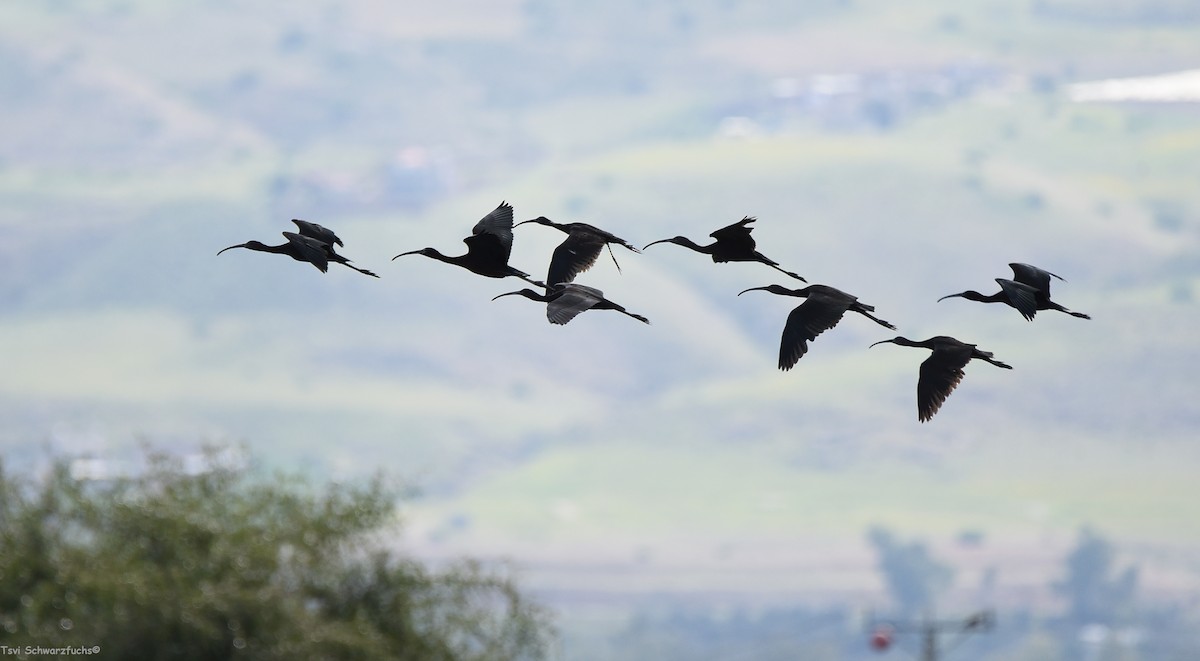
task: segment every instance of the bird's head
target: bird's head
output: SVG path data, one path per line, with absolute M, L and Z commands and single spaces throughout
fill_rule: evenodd
M 938 302 L 949 298 L 960 297 L 973 301 L 980 301 L 984 296 L 978 292 L 972 290 L 968 290 L 963 292 L 947 295 L 938 299 Z
M 245 248 L 253 250 L 261 250 L 266 247 L 265 244 L 255 240 L 252 240 L 245 243 L 233 245 L 223 249 L 216 254 L 218 255 L 228 250 L 236 248 Z
M 496 296 L 491 300 L 494 301 L 502 297 L 516 295 L 523 296 L 532 300 L 540 300 L 541 296 L 535 292 L 527 288 L 521 290 L 504 293 Z
M 898 336 L 893 338 L 876 342 L 867 347 L 870 348 L 880 344 L 891 343 L 901 346 L 912 346 L 912 341 L 902 336 Z
M 392 258 L 392 262 L 399 257 L 409 255 L 418 254 L 433 258 L 438 258 L 442 257 L 441 253 L 435 249 L 430 247 L 426 247 L 418 250 L 410 251 L 396 255 Z
M 764 291 L 779 295 L 792 296 L 802 296 L 804 291 L 805 290 L 792 290 L 776 284 L 766 286 L 750 288 L 738 293 L 739 296 L 749 291 L 761 290 Z
M 553 226 L 558 225 L 543 215 L 539 217 L 519 222 L 515 225 L 517 226 L 528 223 L 535 223 L 548 226 Z
M 683 236 L 676 236 L 666 239 L 658 240 L 650 243 L 643 247 L 643 250 L 653 245 L 663 243 L 672 243 L 678 245 L 686 246 L 695 244 L 691 240 Z
M 933 338 L 927 339 L 923 342 L 918 342 L 901 335 L 897 335 L 891 339 L 882 339 L 869 347 L 868 350 L 876 344 L 894 344 L 900 347 L 916 347 L 920 349 L 932 349 L 931 343 Z

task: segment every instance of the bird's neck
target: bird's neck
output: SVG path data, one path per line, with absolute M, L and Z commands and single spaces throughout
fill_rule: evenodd
M 676 237 L 672 242 L 700 253 L 711 254 L 715 249 L 717 245 L 715 242 L 706 246 L 702 246 L 687 238 L 682 236 L 680 237 Z
M 1007 298 L 1002 291 L 991 295 L 985 295 L 979 292 L 973 290 L 969 290 L 957 295 L 965 299 L 976 302 L 993 303 L 1006 302 Z
M 420 253 L 428 257 L 445 263 L 456 264 L 465 256 L 454 257 L 448 256 L 432 248 L 427 251 L 422 253 Z

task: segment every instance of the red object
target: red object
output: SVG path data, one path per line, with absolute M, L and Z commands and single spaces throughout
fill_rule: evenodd
M 894 632 L 892 627 L 884 625 L 876 628 L 870 638 L 870 645 L 874 650 L 882 652 L 889 649 L 893 641 L 893 636 Z

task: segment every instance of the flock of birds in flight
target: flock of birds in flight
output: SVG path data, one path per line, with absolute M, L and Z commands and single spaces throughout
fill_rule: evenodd
M 558 229 L 568 236 L 554 249 L 544 283 L 508 264 L 513 242 L 513 207 L 504 202 L 477 222 L 464 241 L 467 253 L 450 257 L 431 247 L 402 253 L 391 259 L 418 254 L 492 278 L 517 277 L 542 290 L 525 289 L 498 295 L 491 300 L 514 295 L 545 303 L 549 323 L 564 325 L 586 310 L 612 310 L 648 324 L 649 320 L 604 297 L 600 290 L 573 282 L 576 276 L 590 268 L 606 248 L 619 272 L 620 268 L 611 246 L 616 243 L 637 254 L 642 251 L 624 239 L 586 223 L 557 223 L 543 216 L 516 224 L 534 223 Z M 874 307 L 859 301 L 857 297 L 828 285 L 812 284 L 795 290 L 774 284 L 746 289 L 738 295 L 757 290 L 806 299 L 791 311 L 783 327 L 777 368 L 788 371 L 807 353 L 808 343 L 837 324 L 847 312 L 855 312 L 893 331 L 897 327 L 873 315 Z M 933 351 L 920 367 L 917 389 L 918 418 L 922 423 L 931 419 L 964 376 L 963 368 L 974 358 L 1008 370 L 1011 366 L 994 358 L 993 353 L 948 336 L 935 336 L 919 342 L 899 336 L 870 345 L 889 343 Z M 1089 320 L 1089 315 L 1072 311 L 1049 299 L 1051 278 L 1062 280 L 1060 276 L 1028 264 L 1012 263 L 1013 279 L 995 278 L 1001 291 L 987 296 L 972 289 L 940 298 L 961 297 L 971 301 L 1009 305 L 1031 322 L 1039 311 L 1053 310 Z M 334 232 L 316 223 L 293 218 L 299 232 L 281 232 L 288 242 L 269 246 L 255 240 L 231 246 L 218 252 L 239 248 L 286 255 L 326 272 L 330 263 L 340 264 L 374 278 L 379 275 L 353 265 L 334 248 L 344 244 Z M 751 234 L 753 216 L 709 233 L 714 242 L 702 246 L 681 235 L 646 244 L 673 243 L 710 256 L 713 262 L 759 262 L 803 283 L 808 281 L 759 252 Z

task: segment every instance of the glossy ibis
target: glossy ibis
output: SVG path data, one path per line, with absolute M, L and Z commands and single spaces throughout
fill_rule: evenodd
M 336 253 L 331 245 L 310 236 L 284 231 L 283 236 L 289 241 L 280 245 L 266 245 L 258 241 L 252 241 L 227 247 L 218 252 L 218 255 L 229 249 L 238 248 L 244 248 L 256 251 L 288 255 L 295 260 L 310 263 L 322 272 L 327 272 L 329 262 L 341 264 L 366 275 L 379 278 L 378 275 L 368 270 L 359 268 L 351 264 L 350 260 L 341 255 Z
M 456 256 L 447 256 L 432 248 L 425 248 L 396 255 L 392 260 L 405 255 L 420 254 L 443 262 L 461 267 L 482 276 L 494 278 L 517 277 L 537 286 L 544 287 L 543 283 L 530 279 L 529 274 L 508 265 L 513 239 L 513 207 L 503 201 L 497 208 L 480 219 L 473 228 L 472 235 L 462 239 L 467 246 L 467 253 Z
M 757 220 L 753 217 L 747 216 L 740 221 L 712 232 L 709 236 L 716 240 L 712 243 L 702 247 L 684 236 L 679 236 L 652 242 L 643 248 L 659 243 L 673 243 L 710 256 L 715 263 L 734 262 L 760 262 L 796 279 L 807 282 L 803 277 L 780 267 L 778 263 L 768 258 L 756 250 L 756 243 L 751 234 L 753 228 L 749 225 Z
M 932 350 L 932 355 L 921 363 L 917 391 L 918 418 L 922 423 L 930 420 L 964 377 L 963 369 L 970 360 L 979 359 L 1005 369 L 1013 369 L 1009 365 L 995 359 L 992 352 L 980 350 L 976 345 L 965 343 L 949 336 L 937 336 L 918 342 L 900 336 L 872 344 L 892 343 L 902 346 L 926 348 Z
M 749 291 L 761 290 L 780 295 L 807 298 L 804 302 L 791 311 L 783 329 L 779 352 L 778 369 L 785 371 L 790 370 L 808 351 L 808 342 L 813 340 L 820 334 L 836 325 L 847 311 L 854 311 L 891 330 L 896 330 L 895 326 L 870 314 L 875 307 L 859 302 L 855 296 L 826 285 L 815 284 L 799 289 L 790 289 L 777 285 L 751 288 L 740 292 L 739 296 Z
M 576 222 L 566 223 L 557 223 L 543 216 L 529 220 L 517 224 L 535 223 L 558 229 L 569 235 L 553 252 L 547 275 L 546 282 L 552 285 L 571 282 L 579 274 L 594 265 L 602 249 L 606 246 L 619 272 L 620 267 L 611 248 L 611 244 L 615 243 L 623 246 L 636 253 L 642 252 L 627 241 L 608 232 L 585 223 Z
M 1050 299 L 1050 287 L 1051 277 L 1063 280 L 1060 276 L 1031 265 L 1020 263 L 1009 263 L 1015 275 L 1013 279 L 995 278 L 1002 290 L 989 296 L 970 290 L 941 297 L 939 301 L 954 297 L 962 297 L 968 300 L 987 303 L 1003 303 L 1019 311 L 1027 320 L 1032 321 L 1039 310 L 1056 310 L 1078 318 L 1091 319 L 1089 315 L 1069 310 Z
M 492 301 L 504 296 L 519 295 L 534 301 L 545 302 L 547 306 L 547 318 L 551 324 L 564 325 L 581 313 L 589 309 L 604 310 L 614 310 L 647 324 L 651 323 L 646 317 L 627 311 L 624 307 L 605 298 L 599 289 L 574 283 L 565 283 L 548 289 L 544 295 L 528 289 L 523 289 L 498 295 Z

